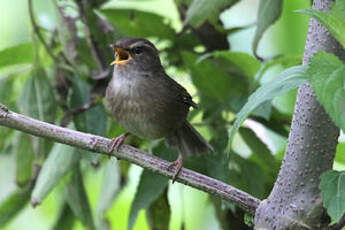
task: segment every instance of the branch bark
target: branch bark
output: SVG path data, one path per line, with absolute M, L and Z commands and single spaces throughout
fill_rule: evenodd
M 108 147 L 111 141 L 110 139 L 81 132 L 61 127 L 47 123 L 10 111 L 4 106 L 0 104 L 0 125 L 25 132 L 33 135 L 50 139 L 54 141 L 80 148 L 99 153 L 117 157 L 119 159 L 123 159 L 147 169 L 167 177 L 172 178 L 174 172 L 169 167 L 170 163 L 155 156 L 146 153 L 133 147 L 126 145 L 121 145 L 119 152 L 115 151 L 111 153 L 108 152 Z M 232 202 L 244 210 L 254 215 L 256 209 L 260 202 L 260 200 L 242 191 L 220 181 L 187 169 L 182 168 L 176 181 L 217 196 L 225 200 Z
M 327 170 L 332 168 L 339 133 L 339 129 L 335 126 L 323 108 L 318 102 L 309 84 L 305 84 L 299 88 L 287 149 L 284 158 L 278 178 L 271 193 L 267 199 L 261 202 L 256 212 L 255 219 L 255 229 L 328 229 L 329 219 L 325 210 L 322 206 L 320 191 L 318 187 L 320 182 L 320 175 Z M 310 57 L 316 52 L 320 50 L 333 53 L 345 61 L 345 53 L 341 46 L 322 25 L 311 18 L 305 50 L 303 64 L 308 66 Z M 328 11 L 333 0 L 314 0 L 312 9 L 324 11 Z

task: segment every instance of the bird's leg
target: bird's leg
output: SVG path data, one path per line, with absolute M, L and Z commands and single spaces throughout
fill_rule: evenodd
M 109 152 L 110 153 L 112 153 L 114 149 L 117 151 L 118 151 L 120 147 L 124 142 L 127 136 L 131 135 L 131 133 L 127 132 L 125 133 L 120 135 L 120 136 L 113 138 L 112 139 L 110 143 Z
M 177 176 L 178 176 L 183 164 L 183 156 L 180 152 L 177 159 L 177 160 L 171 163 L 168 168 L 174 168 L 175 170 L 175 171 L 172 178 L 172 183 L 174 183 L 177 178 Z

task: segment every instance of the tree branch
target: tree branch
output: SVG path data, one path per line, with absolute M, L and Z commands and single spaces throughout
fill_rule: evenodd
M 119 151 L 110 153 L 108 151 L 111 140 L 106 138 L 85 133 L 61 127 L 47 123 L 10 111 L 4 106 L 0 104 L 0 125 L 25 132 L 33 135 L 50 139 L 54 141 L 80 148 L 99 153 L 117 157 L 119 159 L 123 159 L 147 169 L 167 177 L 172 178 L 174 172 L 169 168 L 170 162 L 161 159 L 153 155 L 148 154 L 142 151 L 128 145 L 122 145 Z M 190 170 L 183 168 L 180 173 L 176 181 L 217 196 L 225 200 L 232 202 L 244 210 L 252 214 L 254 214 L 260 202 L 260 200 L 242 191 L 220 181 Z

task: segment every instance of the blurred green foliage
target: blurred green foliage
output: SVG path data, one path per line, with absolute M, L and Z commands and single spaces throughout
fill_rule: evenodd
M 219 20 L 220 13 L 238 11 L 244 15 L 237 20 L 245 20 L 247 11 L 236 8 L 252 1 L 207 1 L 201 0 L 179 1 L 149 0 L 93 1 L 89 4 L 82 0 L 46 1 L 34 1 L 32 9 L 34 18 L 30 19 L 28 11 L 30 5 L 17 0 L 2 0 L 0 4 L 0 14 L 3 18 L 0 36 L 0 102 L 14 110 L 44 121 L 61 125 L 81 131 L 109 137 L 118 135 L 124 131 L 108 114 L 103 103 L 104 91 L 112 71 L 109 65 L 113 54 L 108 45 L 123 36 L 136 36 L 148 38 L 159 47 L 163 63 L 168 73 L 188 89 L 199 104 L 199 109 L 190 113 L 190 121 L 210 142 L 216 150 L 214 155 L 186 158 L 185 166 L 235 186 L 261 199 L 267 197 L 276 178 L 281 159 L 278 153 L 283 151 L 289 129 L 295 94 L 279 98 L 280 103 L 274 103 L 274 97 L 292 89 L 304 82 L 304 78 L 294 77 L 299 67 L 295 67 L 282 77 L 274 79 L 282 69 L 301 64 L 308 23 L 307 17 L 299 15 L 293 16 L 292 9 L 301 9 L 309 7 L 311 1 L 274 1 L 272 13 L 268 13 L 263 1 L 255 1 L 257 5 L 251 5 L 258 13 L 256 29 L 239 24 L 227 29 L 222 25 L 235 19 L 225 15 Z M 0 225 L 6 230 L 27 228 L 34 229 L 91 229 L 181 229 L 240 229 L 233 223 L 242 223 L 242 229 L 250 229 L 244 223 L 245 214 L 234 206 L 204 193 L 179 184 L 170 185 L 168 179 L 140 169 L 127 163 L 22 134 L 0 127 L 0 186 L 8 188 L 0 192 Z M 148 142 L 131 136 L 128 143 L 169 160 L 175 159 L 176 151 L 166 148 L 162 141 Z M 230 41 L 243 33 L 251 35 L 240 41 L 255 49 L 250 52 L 238 51 Z M 256 105 L 235 116 L 247 102 Z M 257 51 L 265 59 L 259 60 L 252 55 Z M 33 204 L 42 204 L 34 209 L 29 206 L 30 197 Z M 239 132 L 228 135 L 233 125 Z M 345 164 L 345 159 L 337 158 L 338 163 Z M 35 172 L 37 168 L 41 168 L 38 178 Z M 238 126 L 246 119 L 245 127 Z M 285 88 L 286 80 L 290 80 L 290 84 Z M 227 148 L 231 140 L 233 149 Z M 294 23 L 293 27 L 288 23 L 291 19 Z M 286 107 L 279 105 L 284 103 L 291 105 Z M 239 123 L 234 123 L 236 118 L 241 119 Z

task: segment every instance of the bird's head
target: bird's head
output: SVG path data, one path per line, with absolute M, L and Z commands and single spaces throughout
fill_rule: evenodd
M 125 67 L 131 69 L 141 71 L 145 71 L 154 70 L 158 68 L 161 68 L 161 64 L 159 56 L 158 51 L 154 45 L 149 41 L 145 39 L 141 38 L 131 37 L 127 37 L 120 40 L 116 41 L 116 43 L 111 46 L 115 53 L 115 60 L 111 64 L 116 66 L 116 68 L 121 68 Z

